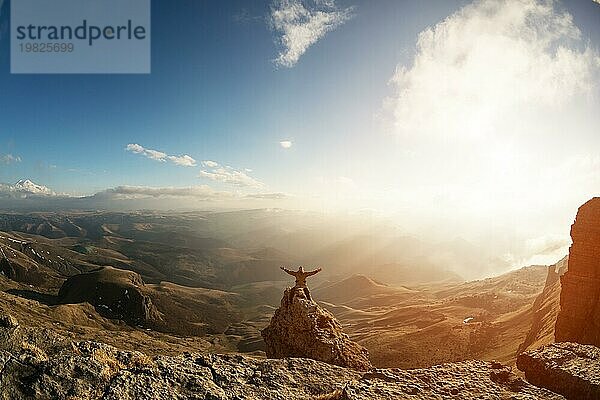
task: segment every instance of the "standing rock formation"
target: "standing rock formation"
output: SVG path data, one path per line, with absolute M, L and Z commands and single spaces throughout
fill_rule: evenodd
M 571 228 L 571 235 L 573 242 L 569 253 L 568 270 L 561 278 L 562 287 L 560 301 L 561 309 L 556 323 L 555 336 L 557 342 L 564 342 L 569 341 L 600 346 L 600 197 L 594 197 L 579 208 L 575 221 Z
M 320 307 L 316 302 L 307 299 L 302 290 L 287 288 L 281 301 L 281 305 L 276 311 L 268 327 L 264 329 L 261 333 L 266 344 L 266 354 L 268 358 L 279 358 L 294 357 L 309 358 L 344 367 L 365 371 L 372 368 L 366 349 L 357 343 L 352 341 L 343 331 L 341 325 L 332 314 Z

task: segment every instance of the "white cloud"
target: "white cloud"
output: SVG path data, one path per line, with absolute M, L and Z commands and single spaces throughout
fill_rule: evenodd
M 436 25 L 419 33 L 414 61 L 407 67 L 399 65 L 392 79 L 395 94 L 386 101 L 385 108 L 390 114 L 394 131 L 402 144 L 402 150 L 413 152 L 416 156 L 398 158 L 404 172 L 403 182 L 416 185 L 405 193 L 421 191 L 423 200 L 439 195 L 447 200 L 446 205 L 462 204 L 463 208 L 485 212 L 497 207 L 515 212 L 558 187 L 569 193 L 594 191 L 593 185 L 574 187 L 567 178 L 562 183 L 553 178 L 552 166 L 562 166 L 582 150 L 598 146 L 597 124 L 599 119 L 593 111 L 598 108 L 598 83 L 600 79 L 600 54 L 584 40 L 571 15 L 560 8 L 557 2 L 540 0 L 480 0 L 466 6 Z M 585 166 L 581 165 L 580 174 L 586 174 Z
M 22 161 L 21 157 L 19 156 L 14 156 L 11 154 L 8 154 L 4 155 L 0 155 L 0 164 L 3 164 L 8 165 L 14 163 L 18 163 Z M 1 7 L 1 3 L 0 5 Z
M 182 187 L 164 187 L 134 186 L 124 185 L 104 190 L 87 199 L 106 200 L 130 200 L 153 199 L 161 199 L 165 200 L 174 199 L 186 200 L 207 201 L 205 202 L 216 201 L 273 200 L 285 200 L 288 196 L 283 193 L 257 193 L 245 194 L 229 191 L 219 191 L 207 185 L 202 185 Z
M 488 246 L 494 246 L 493 254 L 511 253 L 514 260 L 522 259 L 536 249 L 523 245 L 528 239 L 565 233 L 577 207 L 600 190 L 600 177 L 593 149 L 600 148 L 600 137 L 597 133 L 600 116 L 596 111 L 600 108 L 600 54 L 588 39 L 583 38 L 571 15 L 562 8 L 561 2 L 549 0 L 476 0 L 418 35 L 414 58 L 410 64 L 399 65 L 391 80 L 393 93 L 385 102 L 384 109 L 399 144 L 393 172 L 385 176 L 396 181 L 382 201 L 397 210 L 410 210 L 407 224 L 436 226 L 440 237 L 459 234 L 469 238 L 495 237 Z
M 156 161 L 165 162 L 167 159 L 167 154 L 163 152 L 157 151 L 158 150 L 147 149 L 142 146 L 138 144 L 129 144 L 126 146 L 126 150 L 136 154 L 141 154 L 148 158 Z
M 254 194 L 250 194 L 245 196 L 247 198 L 255 199 L 274 200 L 280 200 L 287 199 L 289 196 L 283 193 L 258 193 Z
M 182 187 L 159 187 L 137 186 L 120 186 L 106 190 L 95 195 L 95 197 L 106 197 L 120 199 L 160 198 L 166 197 L 171 198 L 186 197 L 201 200 L 218 200 L 234 198 L 235 194 L 228 192 L 218 191 L 206 185 Z
M 181 166 L 192 167 L 198 165 L 195 159 L 188 155 L 182 155 L 178 156 L 170 155 L 160 151 L 146 148 L 138 144 L 133 143 L 126 146 L 126 150 L 135 154 L 140 154 L 150 159 L 161 162 L 165 162 L 169 161 L 177 165 Z
M 567 230 L 562 234 L 552 234 L 534 237 L 524 240 L 523 250 L 519 253 L 522 255 L 515 257 L 515 254 L 506 254 L 502 257 L 511 265 L 525 266 L 534 265 L 550 265 L 554 264 L 568 254 L 571 241 Z
M 197 165 L 196 160 L 195 160 L 191 157 L 188 155 L 185 155 L 181 156 L 168 156 L 167 158 L 175 164 L 178 165 L 183 166 L 192 167 Z
M 280 141 L 279 143 L 282 148 L 287 149 L 291 148 L 293 146 L 293 142 L 288 140 L 284 140 L 286 141 Z
M 218 167 L 207 170 L 201 170 L 198 177 L 209 179 L 215 181 L 235 185 L 233 186 L 260 188 L 264 187 L 264 184 L 246 174 L 245 172 L 236 170 L 229 166 Z
M 527 240 L 525 244 L 531 254 L 541 255 L 552 254 L 559 251 L 558 256 L 566 254 L 571 241 L 568 234 L 563 235 L 547 235 Z
M 460 138 L 486 135 L 497 129 L 507 119 L 513 119 L 532 109 L 536 111 L 545 106 L 557 106 L 577 96 L 586 94 L 593 85 L 599 64 L 598 53 L 580 41 L 580 33 L 570 14 L 557 10 L 553 1 L 529 0 L 505 1 L 481 0 L 467 6 L 435 26 L 419 33 L 415 60 L 410 68 L 399 65 L 392 81 L 396 88 L 396 95 L 387 102 L 394 115 L 394 123 L 398 133 L 409 136 L 430 135 Z
M 286 67 L 293 67 L 308 48 L 319 40 L 327 33 L 337 28 L 352 17 L 353 8 L 340 9 L 336 6 L 334 0 L 275 0 L 271 7 L 269 22 L 273 30 L 278 34 L 277 41 L 281 48 L 279 55 L 274 61 L 276 65 Z
M 205 167 L 212 168 L 218 167 L 219 165 L 217 162 L 209 160 L 205 160 L 200 163 Z
M 241 207 L 253 201 L 267 202 L 288 199 L 287 195 L 283 193 L 243 193 L 235 191 L 217 190 L 207 185 L 200 185 L 177 187 L 170 186 L 164 187 L 159 187 L 128 185 L 123 185 L 107 189 L 88 196 L 76 196 L 63 193 L 57 193 L 45 186 L 37 184 L 29 180 L 21 180 L 13 184 L 0 183 L 0 204 L 6 204 L 23 206 L 26 199 L 30 206 L 32 201 L 38 201 L 47 206 L 71 208 L 78 209 L 82 207 L 112 207 L 112 201 L 132 201 L 133 207 L 149 207 L 168 208 L 172 206 L 184 206 L 192 201 L 211 202 L 229 202 Z M 146 200 L 150 202 L 134 202 Z
M 129 144 L 126 146 L 126 150 L 137 154 L 144 153 L 145 149 L 144 147 L 138 144 Z

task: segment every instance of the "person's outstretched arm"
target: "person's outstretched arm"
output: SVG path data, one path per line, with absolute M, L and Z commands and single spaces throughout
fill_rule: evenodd
M 318 269 L 308 272 L 307 271 L 307 276 L 311 276 L 316 274 L 320 272 L 323 269 L 319 268 Z
M 282 266 L 279 268 L 282 269 L 282 270 L 290 275 L 295 276 L 294 271 L 292 271 Z

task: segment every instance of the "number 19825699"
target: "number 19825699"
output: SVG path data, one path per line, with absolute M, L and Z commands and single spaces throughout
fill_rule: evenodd
M 19 43 L 20 51 L 24 53 L 69 53 L 74 51 L 74 43 Z

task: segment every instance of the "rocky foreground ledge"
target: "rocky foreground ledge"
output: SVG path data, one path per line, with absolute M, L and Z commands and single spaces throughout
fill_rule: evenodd
M 594 346 L 566 342 L 551 344 L 538 349 L 526 352 L 518 356 L 517 363 L 518 368 L 524 372 L 528 381 L 536 385 L 544 387 L 561 394 L 570 399 L 585 400 L 600 399 L 600 349 Z
M 264 359 L 238 355 L 194 354 L 186 353 L 176 357 L 160 356 L 150 357 L 139 352 L 121 351 L 111 346 L 94 342 L 77 342 L 66 339 L 48 330 L 23 327 L 12 317 L 2 316 L 0 320 L 0 399 L 104 399 L 108 400 L 182 399 L 333 399 L 372 400 L 396 398 L 407 399 L 453 398 L 458 399 L 470 398 L 489 399 L 507 398 L 516 399 L 563 399 L 563 397 L 529 384 L 514 375 L 509 368 L 497 363 L 471 361 L 415 370 L 377 369 L 361 372 L 303 358 Z

